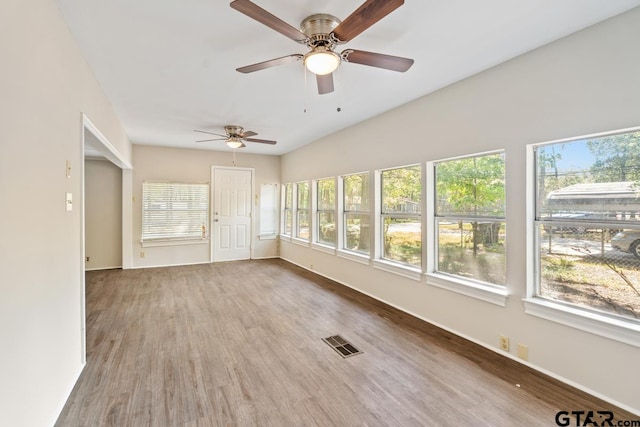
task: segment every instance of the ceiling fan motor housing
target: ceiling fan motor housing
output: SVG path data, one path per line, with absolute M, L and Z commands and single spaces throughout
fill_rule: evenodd
M 243 127 L 234 125 L 227 125 L 229 126 L 225 126 L 225 131 L 228 136 L 238 138 L 239 136 L 240 138 L 243 133 Z
M 331 50 L 338 40 L 331 36 L 332 31 L 342 22 L 339 19 L 332 15 L 328 14 L 315 14 L 309 16 L 303 20 L 300 26 L 300 30 L 307 36 L 306 44 L 312 48 L 323 46 Z

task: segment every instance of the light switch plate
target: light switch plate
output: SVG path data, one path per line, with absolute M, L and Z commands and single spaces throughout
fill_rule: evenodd
M 65 195 L 65 203 L 66 211 L 72 211 L 73 206 L 72 203 L 72 193 L 68 192 Z

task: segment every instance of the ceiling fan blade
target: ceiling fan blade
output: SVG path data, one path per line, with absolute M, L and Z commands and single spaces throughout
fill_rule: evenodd
M 404 0 L 366 0 L 361 6 L 339 24 L 333 31 L 333 35 L 342 42 L 348 42 L 399 7 L 404 4 Z
M 194 130 L 194 132 L 205 133 L 205 134 L 209 134 L 222 137 L 227 137 L 227 135 L 219 134 L 211 132 L 199 130 Z
M 256 132 L 250 131 L 245 131 L 239 136 L 242 138 L 250 137 L 258 135 Z
M 194 141 L 197 143 L 205 142 L 216 141 L 226 140 L 228 138 L 215 138 L 217 139 L 212 139 L 200 140 Z
M 235 0 L 230 3 L 230 6 L 234 9 L 259 22 L 274 30 L 295 41 L 303 41 L 307 39 L 306 35 L 296 28 L 283 21 L 257 5 L 248 0 Z
M 277 143 L 276 141 L 260 139 L 248 138 L 242 138 L 246 141 L 251 142 L 262 143 L 267 144 L 274 145 Z
M 342 58 L 347 62 L 365 65 L 401 72 L 405 72 L 413 65 L 414 61 L 413 59 L 406 58 L 382 54 L 356 50 L 347 50 L 342 52 Z
M 272 67 L 281 65 L 286 64 L 292 62 L 296 62 L 302 59 L 304 55 L 298 54 L 292 54 L 292 55 L 281 57 L 258 63 L 242 67 L 236 69 L 236 71 L 243 73 L 249 73 Z
M 319 95 L 330 93 L 334 91 L 334 85 L 333 78 L 331 73 L 323 75 L 316 75 L 318 91 Z

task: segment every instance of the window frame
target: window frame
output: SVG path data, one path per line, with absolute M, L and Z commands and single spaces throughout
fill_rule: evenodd
M 374 252 L 371 248 L 375 248 L 375 244 L 372 238 L 373 237 L 372 228 L 376 228 L 371 219 L 371 204 L 373 199 L 372 192 L 373 187 L 371 173 L 367 171 L 341 175 L 338 179 L 337 187 L 338 209 L 338 220 L 339 226 L 337 247 L 339 256 L 358 262 L 369 265 Z M 347 225 L 348 223 L 347 216 L 352 215 L 367 216 L 369 225 L 368 248 L 367 252 L 357 251 L 346 247 L 348 230 Z M 360 209 L 351 210 L 347 209 L 345 197 L 345 182 L 348 178 L 354 176 L 365 176 L 368 182 L 367 185 L 368 194 L 366 195 L 367 199 L 366 210 Z M 360 204 L 361 209 L 364 206 Z
M 312 183 L 312 189 L 311 194 L 313 217 L 314 218 L 312 232 L 312 247 L 315 249 L 322 250 L 331 253 L 335 253 L 338 242 L 337 234 L 339 229 L 338 225 L 337 210 L 337 181 L 335 177 L 329 177 L 313 180 Z M 320 228 L 322 224 L 321 217 L 322 213 L 333 213 L 334 219 L 334 232 L 336 237 L 334 242 L 332 244 L 320 241 Z M 322 182 L 332 182 L 334 194 L 333 201 L 333 205 L 332 209 L 322 209 L 320 201 L 321 193 L 320 195 L 319 187 Z
M 437 202 L 437 194 L 436 190 L 437 182 L 436 170 L 438 164 L 445 162 L 492 155 L 501 153 L 504 157 L 505 169 L 504 175 L 505 189 L 505 212 L 503 217 L 491 217 L 492 221 L 499 221 L 507 223 L 506 210 L 507 206 L 506 199 L 507 175 L 506 171 L 507 165 L 505 149 L 500 149 L 426 162 L 426 186 L 427 190 L 426 219 L 426 244 L 427 250 L 425 275 L 428 284 L 500 306 L 505 307 L 508 297 L 507 280 L 505 285 L 499 285 L 474 279 L 470 279 L 437 270 L 439 253 L 438 240 L 438 218 L 449 217 L 453 218 L 453 216 L 438 216 L 436 208 Z M 486 217 L 464 216 L 455 216 L 468 222 L 474 219 L 484 219 Z
M 210 209 L 210 183 L 206 183 L 165 181 L 152 181 L 146 180 L 142 182 L 141 211 L 141 233 L 140 242 L 142 247 L 163 246 L 195 244 L 209 243 Z M 179 187 L 183 187 L 187 186 L 197 188 L 200 196 L 204 198 L 199 200 L 192 199 L 191 203 L 206 203 L 206 208 L 198 208 L 186 209 L 189 212 L 201 213 L 195 215 L 196 221 L 201 223 L 201 227 L 193 225 L 193 229 L 189 234 L 167 233 L 163 235 L 154 237 L 149 236 L 145 237 L 145 230 L 150 226 L 147 222 L 149 217 L 146 212 L 161 211 L 169 212 L 178 211 L 185 211 L 185 209 L 167 209 L 160 210 L 147 208 L 147 186 L 164 186 L 162 197 L 164 202 L 170 204 L 176 203 L 171 192 Z M 164 227 L 169 228 L 170 224 Z M 191 223 L 194 218 L 190 218 Z
M 293 230 L 293 207 L 294 187 L 292 183 L 286 183 L 282 185 L 281 206 L 281 213 L 282 211 L 280 230 L 280 239 L 290 240 L 292 238 Z M 290 219 L 291 219 L 291 223 L 287 222 L 288 214 Z M 289 232 L 287 232 L 287 226 L 289 226 Z
M 313 226 L 313 221 L 311 215 L 311 206 L 312 200 L 311 189 L 311 185 L 309 181 L 299 181 L 294 184 L 293 199 L 293 206 L 294 204 L 293 213 L 292 236 L 292 241 L 306 246 L 310 245 Z M 308 220 L 309 233 L 308 238 L 300 237 L 300 222 L 299 218 L 300 214 L 306 212 Z M 300 187 L 302 186 L 306 186 L 308 205 L 306 208 L 300 208 L 300 198 L 301 194 Z
M 564 302 L 543 297 L 538 295 L 540 271 L 539 272 L 540 241 L 537 230 L 539 223 L 537 218 L 538 196 L 538 173 L 535 149 L 540 146 L 573 142 L 580 140 L 597 138 L 640 131 L 640 127 L 634 127 L 620 130 L 597 133 L 526 145 L 526 206 L 527 276 L 526 296 L 523 301 L 526 314 L 541 318 L 631 345 L 640 348 L 640 323 L 620 317 L 582 307 Z M 612 223 L 605 223 L 610 227 Z
M 421 163 L 417 163 L 376 170 L 375 173 L 375 189 L 374 194 L 375 204 L 374 231 L 375 239 L 373 264 L 374 268 L 379 269 L 403 276 L 416 281 L 422 281 L 422 269 L 424 265 L 424 257 L 425 253 L 424 242 L 424 217 L 423 213 L 425 201 L 424 195 L 425 187 L 424 183 L 425 169 Z M 384 199 L 383 195 L 384 189 L 384 181 L 383 177 L 385 172 L 394 170 L 414 168 L 416 167 L 420 169 L 420 182 L 421 186 L 419 207 L 421 211 L 417 214 L 413 213 L 384 212 L 383 205 Z M 421 266 L 416 266 L 412 264 L 390 259 L 384 257 L 384 229 L 385 218 L 417 219 L 421 227 L 420 234 Z

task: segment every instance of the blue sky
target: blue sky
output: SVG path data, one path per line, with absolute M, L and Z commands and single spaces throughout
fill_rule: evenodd
M 565 143 L 548 145 L 544 147 L 544 153 L 552 153 L 552 145 L 556 154 L 560 154 L 561 158 L 557 160 L 558 171 L 576 171 L 589 169 L 590 166 L 594 163 L 595 159 L 588 148 L 585 140 L 578 140 Z

